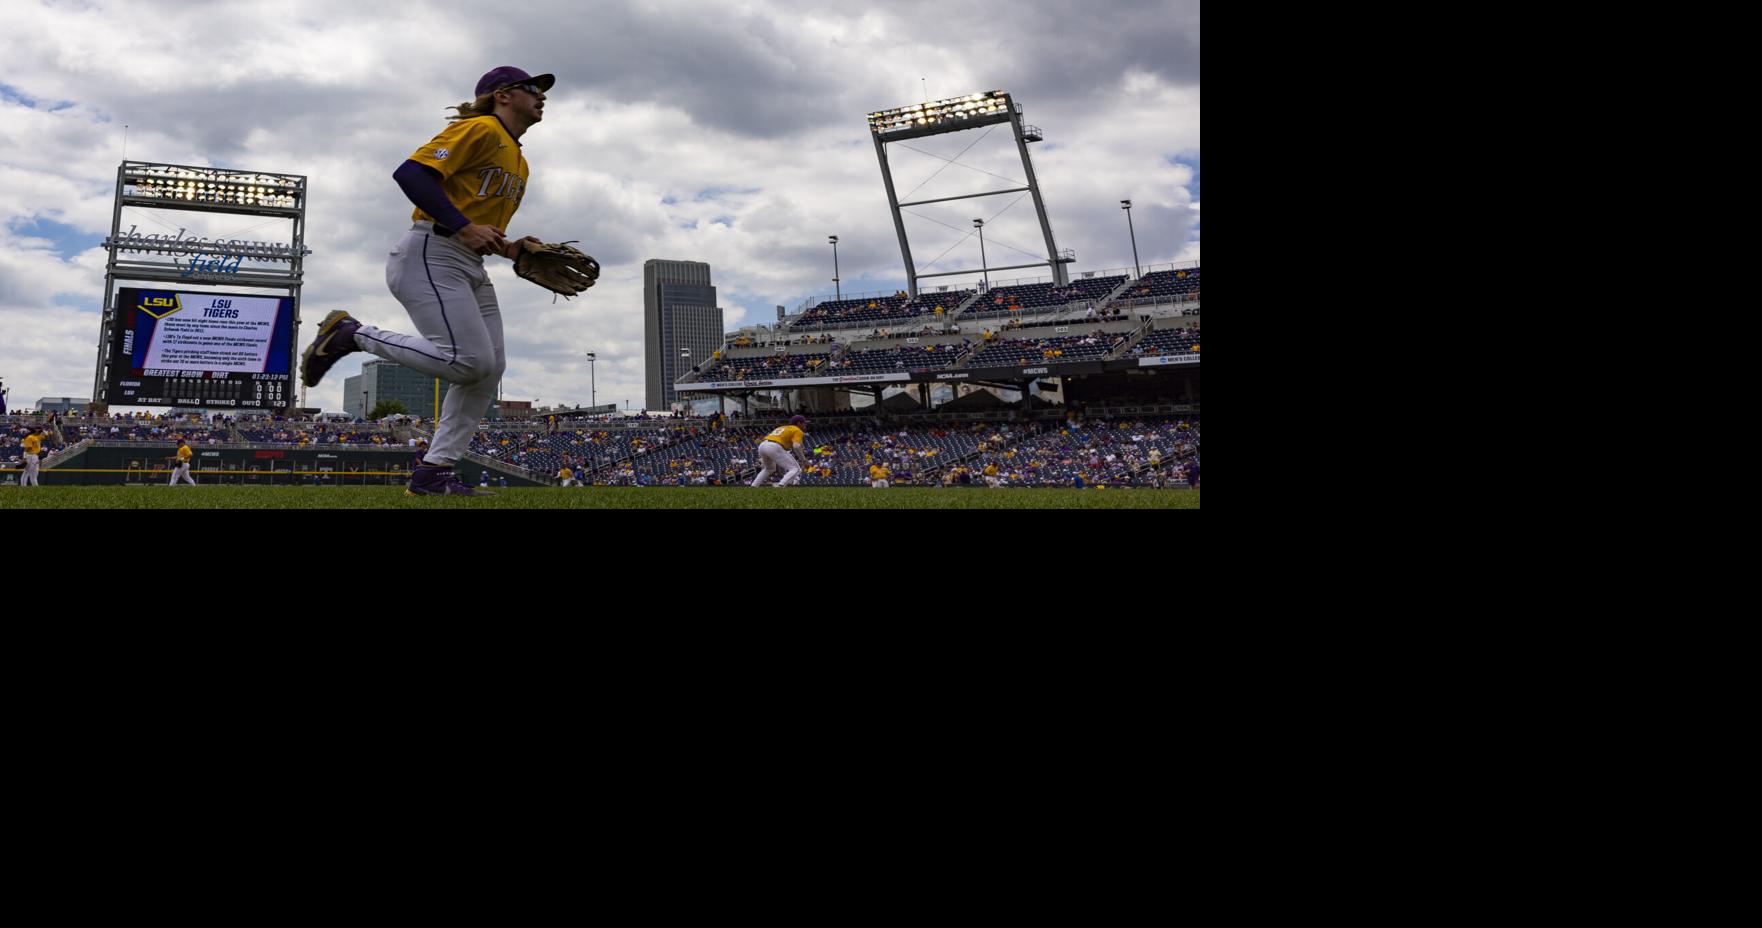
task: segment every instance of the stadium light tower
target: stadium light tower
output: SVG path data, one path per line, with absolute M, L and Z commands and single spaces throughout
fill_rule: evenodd
M 835 284 L 835 299 L 841 300 L 841 287 L 838 266 L 837 250 L 838 236 L 834 235 L 828 237 L 833 249 L 835 265 L 835 275 L 833 279 Z
M 1134 257 L 1135 276 L 1141 277 L 1142 275 L 1135 240 L 1135 230 L 1132 225 L 1131 214 L 1132 202 L 1128 198 L 1120 201 L 1128 219 L 1128 223 Z
M 902 208 L 932 203 L 1024 192 L 1031 194 L 1039 220 L 1048 257 L 1046 261 L 998 268 L 1002 270 L 1050 266 L 1056 286 L 1068 286 L 1067 265 L 1075 260 L 1073 254 L 1058 252 L 1026 144 L 1044 140 L 1040 128 L 1022 124 L 1022 110 L 1005 91 L 996 90 L 926 103 L 897 107 L 870 113 L 868 118 L 902 252 L 910 297 L 917 298 L 919 278 L 955 276 L 973 273 L 973 269 L 919 275 L 913 260 L 903 220 Z M 1007 123 L 1012 126 L 1026 180 L 1026 186 L 903 203 L 898 201 L 886 151 L 886 144 Z
M 981 266 L 982 280 L 984 291 L 989 291 L 988 280 L 988 271 L 985 269 L 988 263 L 985 255 L 983 233 L 984 220 L 979 218 L 974 218 L 973 223 L 978 232 L 981 250 Z

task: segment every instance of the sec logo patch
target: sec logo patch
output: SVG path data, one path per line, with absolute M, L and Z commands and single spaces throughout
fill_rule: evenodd
M 436 160 L 445 160 L 450 154 L 450 150 L 445 148 L 436 149 L 435 156 Z

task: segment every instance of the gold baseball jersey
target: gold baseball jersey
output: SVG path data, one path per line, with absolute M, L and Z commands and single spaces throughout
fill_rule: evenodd
M 571 470 L 567 468 L 561 468 L 556 477 L 561 480 L 568 479 L 572 479 L 573 475 Z
M 879 465 L 872 465 L 870 468 L 870 475 L 872 480 L 883 480 L 887 478 L 888 474 L 887 468 Z
M 506 232 L 525 191 L 529 170 L 518 143 L 494 115 L 460 120 L 450 125 L 408 158 L 432 169 L 442 175 L 442 189 L 447 197 L 472 223 L 495 226 Z M 413 213 L 413 220 L 434 222 L 434 218 L 418 207 Z
M 193 454 L 189 446 L 185 445 L 177 448 L 177 458 L 180 465 L 189 463 Z
M 42 439 L 40 435 L 30 434 L 23 439 L 22 444 L 24 453 L 29 454 L 36 455 L 40 454 Z
M 804 440 L 804 434 L 801 429 L 793 425 L 785 425 L 770 432 L 762 441 L 774 441 L 787 450 L 800 447 Z

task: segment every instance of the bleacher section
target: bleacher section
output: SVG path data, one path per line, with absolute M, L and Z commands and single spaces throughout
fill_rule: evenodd
M 697 376 L 698 381 L 764 380 L 781 378 L 806 377 L 815 375 L 831 355 L 829 351 L 820 350 L 807 354 L 775 354 L 738 358 L 725 357 Z
M 808 466 L 800 482 L 807 486 L 867 486 L 872 462 L 887 465 L 894 485 L 957 485 L 963 471 L 971 484 L 982 486 L 985 465 L 996 465 L 1003 486 L 1071 486 L 1079 476 L 1086 486 L 1142 486 L 1150 484 L 1152 450 L 1159 452 L 1161 469 L 1174 486 L 1182 483 L 1175 470 L 1185 461 L 1198 459 L 1200 437 L 1198 416 L 1138 419 L 1042 422 L 1028 425 L 1010 422 L 883 424 L 874 421 L 811 423 L 807 431 Z M 758 466 L 757 445 L 771 429 L 768 423 L 711 430 L 707 427 L 674 443 L 601 470 L 589 477 L 592 484 L 621 486 L 728 485 L 751 482 Z
M 1126 274 L 1106 277 L 1079 279 L 1064 287 L 1058 287 L 1051 282 L 993 288 L 972 304 L 959 318 L 984 318 L 1018 313 L 1031 314 L 1035 311 L 1094 301 L 1099 302 L 1127 279 Z
M 869 326 L 892 329 L 904 327 L 936 318 L 938 306 L 943 310 L 942 319 L 951 316 L 961 304 L 973 295 L 974 290 L 960 290 L 943 293 L 921 293 L 916 300 L 909 299 L 903 291 L 889 297 L 855 299 L 823 302 L 804 312 L 791 323 L 790 331 L 805 331 L 831 328 Z
M 1099 330 L 1088 335 L 1032 338 L 998 338 L 981 350 L 966 366 L 975 368 L 1053 363 L 1067 363 L 1100 359 L 1125 339 L 1124 335 L 1106 333 Z
M 939 370 L 947 367 L 960 357 L 962 350 L 960 344 L 948 343 L 940 345 L 904 346 L 846 351 L 828 369 L 828 373 L 840 375 L 881 374 L 900 372 Z
M 1159 451 L 1165 473 L 1186 460 L 1198 459 L 1200 435 L 1198 417 L 1170 418 L 1147 420 L 1098 420 L 1037 425 L 1016 436 L 1010 436 L 973 462 L 972 471 L 981 471 L 986 464 L 996 464 L 1004 486 L 1072 486 L 1080 476 L 1085 486 L 1124 486 L 1148 477 L 1151 450 Z
M 1127 353 L 1127 357 L 1151 357 L 1198 353 L 1200 349 L 1200 328 L 1195 326 L 1178 328 L 1157 330 L 1133 346 Z
M 1143 275 L 1139 280 L 1120 293 L 1111 304 L 1130 305 L 1136 301 L 1179 297 L 1187 299 L 1198 299 L 1200 294 L 1200 268 L 1158 271 Z
M 922 473 L 974 453 L 988 426 L 981 424 L 959 427 L 930 425 L 920 428 L 887 428 L 874 421 L 810 426 L 806 442 L 810 466 L 802 481 L 816 485 L 867 486 L 869 464 L 878 460 L 894 469 L 897 476 Z M 757 447 L 771 427 L 762 425 L 703 432 L 661 453 L 637 458 L 608 472 L 594 475 L 594 483 L 608 485 L 676 485 L 683 476 L 688 484 L 730 484 L 750 481 L 758 464 Z
M 112 425 L 76 423 L 68 422 L 61 425 L 62 436 L 70 443 L 89 438 L 98 441 L 155 442 L 174 442 L 180 438 L 193 445 L 232 441 L 230 430 L 201 428 L 173 423 Z
M 375 426 L 352 426 L 305 423 L 284 423 L 278 426 L 258 428 L 238 428 L 238 433 L 246 442 L 272 444 L 313 445 L 353 445 L 396 446 L 401 444 L 389 430 Z
M 680 424 L 645 428 L 628 428 L 597 430 L 563 430 L 550 434 L 541 429 L 488 429 L 475 435 L 469 450 L 546 478 L 553 477 L 565 464 L 574 470 L 602 468 L 633 455 L 640 456 L 680 444 L 708 427 L 702 420 L 672 420 Z

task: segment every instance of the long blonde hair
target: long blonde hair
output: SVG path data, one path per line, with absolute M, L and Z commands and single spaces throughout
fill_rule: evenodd
M 479 96 L 475 100 L 447 108 L 457 110 L 457 115 L 447 117 L 448 122 L 489 115 L 494 113 L 494 95 L 497 91 L 493 91 Z

